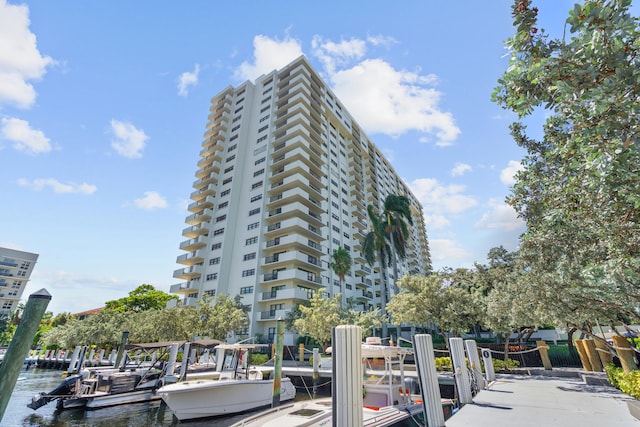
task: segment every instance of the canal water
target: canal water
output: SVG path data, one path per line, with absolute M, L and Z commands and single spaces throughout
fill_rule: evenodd
M 77 411 L 69 410 L 60 412 L 56 411 L 56 402 L 52 402 L 34 411 L 26 406 L 34 395 L 43 391 L 49 391 L 59 384 L 62 379 L 62 371 L 33 368 L 21 371 L 5 413 L 0 423 L 2 427 L 32 426 L 51 427 L 83 426 L 110 427 L 179 426 L 199 427 L 210 426 L 228 426 L 242 419 L 248 415 L 239 415 L 196 421 L 187 421 L 179 422 L 173 415 L 170 409 L 160 401 L 144 404 L 124 405 L 92 411 Z

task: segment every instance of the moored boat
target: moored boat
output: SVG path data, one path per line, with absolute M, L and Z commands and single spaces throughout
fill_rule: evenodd
M 273 397 L 273 389 L 274 379 L 269 377 L 272 370 L 245 365 L 250 352 L 260 346 L 255 344 L 223 344 L 216 347 L 216 369 L 220 376 L 216 379 L 188 380 L 166 385 L 158 390 L 159 395 L 180 421 L 201 418 L 233 414 L 254 410 L 271 404 Z M 295 388 L 289 378 L 281 378 L 280 401 L 292 400 L 296 393 Z

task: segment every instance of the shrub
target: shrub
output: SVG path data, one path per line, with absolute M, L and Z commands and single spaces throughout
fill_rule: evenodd
M 631 373 L 626 374 L 623 369 L 609 363 L 605 368 L 609 382 L 613 387 L 617 388 L 624 393 L 629 395 L 637 399 L 640 399 L 640 371 L 636 370 L 629 372 Z
M 492 359 L 495 372 L 496 371 L 511 370 L 519 367 L 520 366 L 520 362 L 516 360 L 511 359 L 507 359 L 506 365 L 504 360 L 500 359 L 494 359 L 496 358 Z
M 452 369 L 452 362 L 450 357 L 436 357 L 435 360 L 436 367 L 437 371 L 451 371 Z
M 260 353 L 254 353 L 256 354 L 251 354 L 251 364 L 256 365 L 262 365 L 266 363 L 269 359 L 269 355 Z

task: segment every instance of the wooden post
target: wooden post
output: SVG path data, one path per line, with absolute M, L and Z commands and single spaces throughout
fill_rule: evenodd
M 545 341 L 539 340 L 541 341 L 536 341 L 536 344 L 539 350 L 543 365 L 545 370 L 552 370 L 552 366 L 548 353 L 547 343 Z
M 313 384 L 313 398 L 315 398 L 317 394 L 317 389 L 320 377 L 319 374 L 320 358 L 319 349 L 314 347 L 313 352 L 313 372 L 312 376 Z
M 621 336 L 615 335 L 613 338 L 614 345 L 617 353 L 620 360 L 621 365 L 625 373 L 629 373 L 633 370 L 637 370 L 638 368 L 635 362 L 634 357 L 634 352 L 626 338 Z
M 604 367 L 613 362 L 613 358 L 608 347 L 605 343 L 600 340 L 594 340 L 597 352 L 603 366 Z
M 122 334 L 121 339 L 120 345 L 118 349 L 116 359 L 114 364 L 114 368 L 119 369 L 122 362 L 126 344 L 128 339 L 129 332 L 128 330 L 124 330 Z
M 592 367 L 590 363 L 585 349 L 584 344 L 582 339 L 578 339 L 574 341 L 577 350 L 582 364 L 585 371 L 592 371 Z
M 303 363 L 304 361 L 304 354 L 305 348 L 304 343 L 300 343 L 299 346 L 299 359 L 300 363 Z
M 24 309 L 23 315 L 0 365 L 0 422 L 2 419 L 24 362 L 25 357 L 31 346 L 41 320 L 52 297 L 44 288 L 30 295 Z
M 586 339 L 582 342 L 584 343 L 585 350 L 593 371 L 598 372 L 602 372 L 603 368 L 601 361 L 597 353 L 594 341 L 593 339 Z

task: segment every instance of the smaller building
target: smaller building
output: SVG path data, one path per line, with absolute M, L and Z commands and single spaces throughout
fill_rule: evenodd
M 28 282 L 38 258 L 38 254 L 0 247 L 0 316 L 9 314 L 16 309 Z

